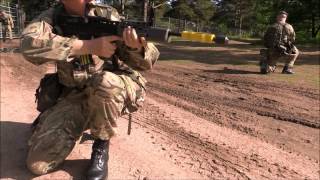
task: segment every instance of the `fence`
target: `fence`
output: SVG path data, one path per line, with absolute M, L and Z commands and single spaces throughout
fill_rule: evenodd
M 219 33 L 219 31 L 211 26 L 209 25 L 201 24 L 200 22 L 196 22 L 190 21 L 183 19 L 179 19 L 167 17 L 162 17 L 164 18 L 157 18 L 154 22 L 154 26 L 157 27 L 163 28 L 167 28 L 174 32 L 188 31 L 201 32 Z M 6 13 L 11 14 L 14 22 L 15 26 L 13 30 L 13 36 L 15 37 L 19 37 L 24 27 L 25 21 L 25 13 L 19 8 L 17 4 L 6 3 L 2 1 L 0 1 L 0 9 L 5 11 Z M 139 17 L 130 16 L 126 16 L 126 19 L 131 20 L 136 20 L 143 21 L 143 18 Z M 2 38 L 2 28 L 0 28 L 0 38 Z
M 179 19 L 168 17 L 164 17 L 162 18 L 156 18 L 156 20 L 154 22 L 154 26 L 156 27 L 163 28 L 167 28 L 174 32 L 188 31 L 201 32 L 209 32 L 216 31 L 208 25 L 206 25 L 199 23 L 183 19 Z M 129 16 L 127 14 L 126 19 L 128 20 L 143 21 L 143 18 L 141 17 Z
M 22 31 L 24 26 L 23 27 L 24 17 L 25 17 L 23 12 L 22 11 L 18 6 L 17 4 L 13 4 L 9 3 L 0 2 L 0 9 L 6 12 L 6 13 L 11 15 L 14 23 L 14 28 L 12 29 L 13 35 L 14 39 L 15 38 L 19 37 Z M 4 38 L 2 36 L 2 25 L 1 23 L 0 34 L 0 38 Z

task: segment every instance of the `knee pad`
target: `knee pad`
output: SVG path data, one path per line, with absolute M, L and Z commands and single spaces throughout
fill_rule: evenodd
M 52 169 L 53 169 L 51 164 L 43 161 L 34 161 L 32 158 L 31 160 L 28 156 L 27 162 L 27 166 L 28 168 L 33 174 L 38 175 L 42 175 L 46 174 Z
M 45 134 L 47 135 L 41 134 L 36 134 L 36 137 L 33 137 L 29 150 L 27 160 L 27 166 L 31 172 L 37 175 L 42 175 L 54 170 L 57 166 L 61 164 L 70 153 L 75 145 L 75 141 L 65 130 L 61 130 Z

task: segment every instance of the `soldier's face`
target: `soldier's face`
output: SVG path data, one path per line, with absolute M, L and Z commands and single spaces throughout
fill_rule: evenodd
M 279 14 L 277 17 L 277 21 L 280 22 L 286 21 L 287 17 L 287 15 L 285 14 Z
M 62 0 L 62 2 L 64 5 L 64 6 L 68 12 L 74 14 L 79 15 L 83 15 L 85 6 L 88 2 L 95 1 L 93 0 Z
M 66 6 L 73 6 L 71 5 L 76 6 L 82 5 L 80 6 L 82 6 L 89 2 L 93 1 L 95 0 L 62 0 L 62 3 Z

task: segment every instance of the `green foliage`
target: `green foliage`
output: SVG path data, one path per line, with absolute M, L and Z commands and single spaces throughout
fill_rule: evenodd
M 194 1 L 191 5 L 192 9 L 193 7 L 194 14 L 196 14 L 197 18 L 201 19 L 201 21 L 206 22 L 208 22 L 214 14 L 215 10 L 215 7 L 213 3 L 209 0 L 197 0 L 199 1 Z
M 157 19 L 165 16 L 174 18 L 183 19 L 195 22 L 200 26 L 204 26 L 215 27 L 226 33 L 236 35 L 240 37 L 262 37 L 266 29 L 271 23 L 275 22 L 276 17 L 279 10 L 286 10 L 289 14 L 287 22 L 292 24 L 297 33 L 298 40 L 307 40 L 315 39 L 319 36 L 320 24 L 320 13 L 319 9 L 320 5 L 320 1 L 316 0 L 149 0 L 149 1 L 153 7 L 158 6 L 155 10 L 155 15 Z M 55 3 L 55 0 L 34 0 L 30 1 L 26 0 L 21 0 L 21 3 L 27 15 L 27 20 L 31 19 L 42 11 Z M 125 13 L 130 17 L 143 17 L 144 7 L 145 0 L 123 0 L 125 7 Z M 101 0 L 111 2 L 120 10 L 120 0 Z M 6 1 L 17 2 L 17 0 L 8 0 Z
M 195 18 L 196 16 L 196 15 L 190 4 L 187 0 L 176 0 L 171 2 L 171 8 L 166 14 L 165 12 L 165 16 L 167 16 L 180 19 L 184 19 L 191 20 Z
M 26 14 L 26 18 L 28 22 L 38 15 L 43 11 L 47 9 L 55 4 L 56 4 L 56 0 L 31 0 L 33 1 L 25 0 L 20 0 L 21 4 Z
M 226 32 L 233 34 L 241 28 L 243 35 L 248 35 L 256 37 L 261 37 L 268 26 L 275 21 L 277 14 L 280 10 L 286 10 L 289 14 L 287 22 L 293 25 L 296 31 L 303 33 L 309 38 L 304 37 L 303 39 L 308 39 L 315 38 L 319 34 L 320 24 L 320 20 L 319 9 L 320 5 L 318 0 L 220 0 L 216 1 L 217 5 L 217 13 L 215 13 L 212 19 L 213 22 L 220 25 L 223 24 L 228 27 Z M 298 36 L 299 39 L 301 36 Z

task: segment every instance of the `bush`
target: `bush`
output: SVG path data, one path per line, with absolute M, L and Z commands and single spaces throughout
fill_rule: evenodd
M 311 38 L 309 33 L 303 32 L 304 31 L 299 31 L 297 32 L 296 33 L 296 43 L 301 44 L 319 44 L 320 42 L 320 34 L 318 33 L 316 38 Z

